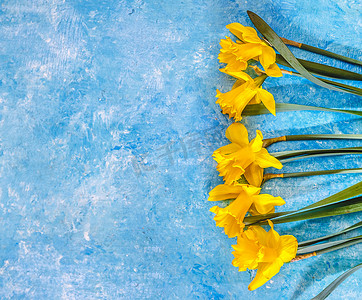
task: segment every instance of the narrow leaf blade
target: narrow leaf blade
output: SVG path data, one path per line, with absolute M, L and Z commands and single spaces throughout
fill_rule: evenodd
M 336 279 L 329 285 L 320 293 L 318 295 L 311 299 L 312 300 L 323 300 L 327 298 L 341 283 L 351 275 L 362 267 L 362 262 L 344 273 Z

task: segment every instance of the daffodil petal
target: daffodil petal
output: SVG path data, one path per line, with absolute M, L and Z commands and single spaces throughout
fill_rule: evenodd
M 263 168 L 260 167 L 257 163 L 253 162 L 245 169 L 245 171 L 244 175 L 249 184 L 258 187 L 261 185 L 263 178 Z
M 240 39 L 241 40 L 245 42 L 256 43 L 260 43 L 262 42 L 260 38 L 259 38 L 255 29 L 251 27 L 247 27 L 242 25 L 239 23 L 231 23 L 226 26 L 226 28 L 230 30 L 230 32 Z
M 240 80 L 240 79 L 236 81 L 233 86 L 232 89 L 235 89 L 242 85 L 242 84 L 246 82 L 244 80 Z
M 253 152 L 258 152 L 262 149 L 263 141 L 263 136 L 261 131 L 260 130 L 256 130 L 256 137 L 250 142 L 250 146 Z
M 261 195 L 256 195 L 252 196 L 252 199 L 255 206 L 256 210 L 259 214 L 266 214 L 274 212 L 274 207 L 276 206 L 280 206 L 285 204 L 285 201 L 280 197 L 275 197 L 271 195 L 267 194 L 259 194 Z
M 214 155 L 216 153 L 220 153 L 222 155 L 229 155 L 238 151 L 241 149 L 240 145 L 239 145 L 236 143 L 230 143 L 230 144 L 223 146 L 214 151 Z
M 259 97 L 256 97 L 252 98 L 252 99 L 248 104 L 248 105 L 257 104 L 261 103 L 261 101 Z
M 279 169 L 281 169 L 283 166 L 278 159 L 277 159 L 269 154 L 267 150 L 264 148 L 262 148 L 259 152 L 255 153 L 255 157 L 256 157 L 255 161 L 260 167 L 264 168 L 273 167 Z
M 280 253 L 280 258 L 281 258 L 283 262 L 288 262 L 292 260 L 292 259 L 296 257 L 297 247 L 298 249 L 298 244 L 297 240 L 294 236 L 290 235 L 284 235 L 280 237 L 280 248 L 282 249 Z
M 217 186 L 209 192 L 209 196 L 208 200 L 211 201 L 217 201 L 231 199 L 235 199 L 243 190 L 243 186 L 237 185 L 232 185 L 222 184 Z
M 269 220 L 268 219 L 268 223 L 271 228 L 270 229 L 267 234 L 266 242 L 265 246 L 269 248 L 279 249 L 280 245 L 279 246 L 280 237 L 279 233 L 274 230 L 274 226 L 272 222 Z
M 283 264 L 281 260 L 279 259 L 278 259 L 273 262 L 269 263 L 259 263 L 257 273 L 255 277 L 249 285 L 248 288 L 251 292 L 252 291 L 258 288 L 264 284 L 268 281 L 279 272 L 280 269 Z
M 276 63 L 272 64 L 265 70 L 265 71 L 268 76 L 273 77 L 282 77 L 283 75 L 280 69 Z
M 271 65 L 275 63 L 276 59 L 276 54 L 272 47 L 266 45 L 262 45 L 261 50 L 262 48 L 262 54 L 259 56 L 261 65 L 263 66 L 264 70 L 267 70 Z
M 228 69 L 222 68 L 224 69 L 220 69 L 220 71 L 225 73 L 238 79 L 240 79 L 246 81 L 253 81 L 253 79 L 246 73 L 242 71 L 234 72 L 226 70 Z
M 245 191 L 249 196 L 253 196 L 259 194 L 261 189 L 262 188 L 251 185 L 243 185 L 241 186 L 244 192 Z
M 273 95 L 269 92 L 261 88 L 259 88 L 256 96 L 274 116 L 276 116 L 275 100 L 274 99 Z
M 247 61 L 254 58 L 259 56 L 262 55 L 262 46 L 259 44 L 251 43 L 247 43 L 245 44 L 241 44 L 237 45 L 236 49 L 234 53 L 235 54 L 237 58 Z
M 248 132 L 246 128 L 243 124 L 239 123 L 232 123 L 227 129 L 225 134 L 227 139 L 232 143 L 238 144 L 240 147 L 245 146 L 249 144 L 248 136 Z

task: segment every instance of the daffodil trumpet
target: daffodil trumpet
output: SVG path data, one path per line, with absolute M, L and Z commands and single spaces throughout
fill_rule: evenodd
M 305 172 L 285 173 L 278 173 L 280 174 L 272 173 L 268 173 L 264 174 L 263 179 L 263 183 L 271 179 L 276 178 L 291 178 L 300 177 L 317 176 L 321 175 L 342 174 L 353 174 L 362 173 L 362 168 L 352 168 L 350 169 L 343 169 L 329 170 L 313 171 Z

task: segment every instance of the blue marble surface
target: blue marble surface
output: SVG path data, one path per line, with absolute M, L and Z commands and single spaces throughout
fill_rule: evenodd
M 111 0 L 107 1 L 43 0 L 2 0 L 0 4 L 0 249 L 0 299 L 310 299 L 348 268 L 361 262 L 361 246 L 356 245 L 347 249 L 287 265 L 267 284 L 252 293 L 246 289 L 254 272 L 239 272 L 231 264 L 234 239 L 230 239 L 215 225 L 207 197 L 209 190 L 221 182 L 211 155 L 214 150 L 227 143 L 224 132 L 230 122 L 215 103 L 216 88 L 226 92 L 233 82 L 218 70 L 219 39 L 230 34 L 224 26 L 235 21 L 251 26 L 245 10 L 252 10 L 264 18 L 279 35 L 361 59 L 361 4 L 359 0 L 313 1 L 305 0 L 201 1 Z M 260 128 L 266 137 L 288 134 L 313 133 L 361 133 L 361 119 L 352 115 L 318 112 L 296 112 L 243 118 L 252 138 Z M 287 203 L 281 210 L 299 208 L 337 192 L 361 180 L 362 175 L 333 175 L 308 178 L 272 180 L 265 184 L 263 192 L 284 197 Z M 303 79 L 286 77 L 269 79 L 264 85 L 280 102 L 361 110 L 361 98 L 320 88 Z M 300 241 L 324 235 L 346 227 L 361 219 L 361 213 L 325 219 L 278 225 L 275 229 L 281 234 L 294 234 Z M 285 165 L 285 172 L 340 168 L 362 167 L 360 155 L 299 161 Z M 269 150 L 275 151 L 329 147 L 362 146 L 360 141 L 306 142 L 275 143 Z M 357 299 L 361 294 L 362 272 L 357 272 L 340 286 L 328 299 Z M 296 56 L 359 72 L 361 68 L 294 49 Z M 351 237 L 361 231 L 345 234 Z

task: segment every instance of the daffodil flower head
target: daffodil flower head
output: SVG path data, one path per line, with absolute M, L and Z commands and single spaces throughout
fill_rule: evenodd
M 257 129 L 257 136 L 249 143 L 247 130 L 243 124 L 239 123 L 233 123 L 226 129 L 226 136 L 231 143 L 216 150 L 213 154 L 213 156 L 217 163 L 217 169 L 220 176 L 222 176 L 226 184 L 231 185 L 236 184 L 237 180 L 243 175 L 250 184 L 257 187 L 261 185 L 263 178 L 263 168 L 273 167 L 280 169 L 284 166 L 274 157 L 270 155 L 266 149 L 262 147 L 263 139 L 262 133 Z
M 265 71 L 268 76 L 277 77 L 281 77 L 282 74 L 279 68 L 275 62 L 276 60 L 276 54 L 273 48 L 259 38 L 255 29 L 251 27 L 247 27 L 242 25 L 238 23 L 232 23 L 226 26 L 230 31 L 233 34 L 239 39 L 240 39 L 241 43 L 236 43 L 238 49 L 233 49 L 233 54 L 240 60 L 248 61 L 249 59 L 253 59 L 258 60 L 263 67 Z
M 217 227 L 223 227 L 226 234 L 230 237 L 234 237 L 240 234 L 245 226 L 243 221 L 248 211 L 253 207 L 254 214 L 265 214 L 274 212 L 274 206 L 284 205 L 285 201 L 280 197 L 276 197 L 266 194 L 260 194 L 260 188 L 245 184 L 229 185 L 223 184 L 215 187 L 209 194 L 209 201 L 217 201 L 231 199 L 235 199 L 231 204 L 224 208 L 217 206 L 212 207 L 210 211 L 216 214 L 214 218 Z
M 240 121 L 242 118 L 242 113 L 245 108 L 248 104 L 257 104 L 262 102 L 269 111 L 274 115 L 276 114 L 275 105 L 275 101 L 273 95 L 267 91 L 262 88 L 262 84 L 267 77 L 265 74 L 257 77 L 253 79 L 247 73 L 243 72 L 231 72 L 224 69 L 220 70 L 238 79 L 235 83 L 231 91 L 225 93 L 221 93 L 218 89 L 216 97 L 219 99 L 215 102 L 219 104 L 224 114 L 228 114 L 230 118 L 234 118 L 235 121 Z
M 232 246 L 234 249 L 233 254 L 235 258 L 232 262 L 234 266 L 239 268 L 239 271 L 244 271 L 247 269 L 258 269 L 255 277 L 249 285 L 248 290 L 255 290 L 264 284 L 279 272 L 280 269 L 283 264 L 292 260 L 296 255 L 298 244 L 297 239 L 291 235 L 285 235 L 281 236 L 274 230 L 272 222 L 267 220 L 271 228 L 267 233 L 261 226 L 251 226 L 238 237 L 237 244 Z

